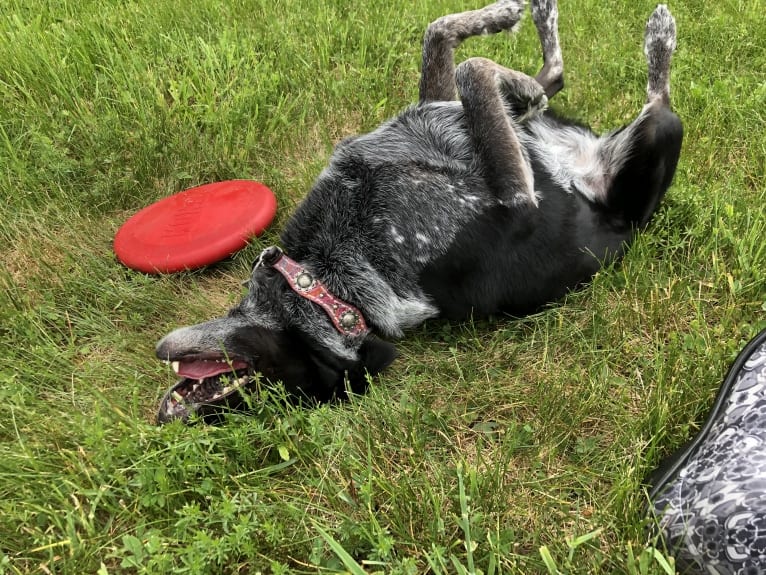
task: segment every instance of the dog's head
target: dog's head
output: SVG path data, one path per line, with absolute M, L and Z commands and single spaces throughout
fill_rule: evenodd
M 375 375 L 389 365 L 396 356 L 395 346 L 368 333 L 355 349 L 334 350 L 320 343 L 321 339 L 286 318 L 293 310 L 286 309 L 283 290 L 268 289 L 270 286 L 252 282 L 248 295 L 225 316 L 199 324 L 177 329 L 165 336 L 156 346 L 156 355 L 160 360 L 171 363 L 182 380 L 165 396 L 158 419 L 163 422 L 173 419 L 187 419 L 190 411 L 198 411 L 195 406 L 223 404 L 230 408 L 239 407 L 243 402 L 238 389 L 256 379 L 255 375 L 271 383 L 281 382 L 289 396 L 319 401 L 345 397 L 347 389 L 360 394 L 366 389 L 367 375 Z

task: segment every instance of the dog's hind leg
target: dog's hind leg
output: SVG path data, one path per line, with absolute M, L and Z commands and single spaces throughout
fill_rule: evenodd
M 665 5 L 658 5 L 647 22 L 644 49 L 648 65 L 647 103 L 634 122 L 622 129 L 602 139 L 598 149 L 601 169 L 610 176 L 611 182 L 602 200 L 610 210 L 621 215 L 630 226 L 640 228 L 646 225 L 671 182 L 679 159 L 683 135 L 682 123 L 670 108 L 670 67 L 672 54 L 676 45 L 676 29 L 674 19 Z
M 534 190 L 534 177 L 529 161 L 525 156 L 515 130 L 514 122 L 506 112 L 507 94 L 512 94 L 513 99 L 520 100 L 525 99 L 543 101 L 545 97 L 541 86 L 532 78 L 522 73 L 507 69 L 486 58 L 471 58 L 458 66 L 455 77 L 466 119 L 467 128 L 480 163 L 485 181 L 501 202 L 508 205 L 538 205 Z
M 648 69 L 647 100 L 649 104 L 657 101 L 666 106 L 670 106 L 670 68 L 672 55 L 676 47 L 676 31 L 675 22 L 671 14 L 665 5 L 659 5 L 652 14 L 646 25 L 644 52 L 647 59 Z
M 524 5 L 523 0 L 500 0 L 483 8 L 444 16 L 436 20 L 429 25 L 424 36 L 422 58 L 422 67 L 420 83 L 420 102 L 454 100 L 456 95 L 454 51 L 462 41 L 472 36 L 490 34 L 512 29 L 520 20 Z
M 537 29 L 543 52 L 543 67 L 536 77 L 537 82 L 543 87 L 547 98 L 551 98 L 563 88 L 564 82 L 564 73 L 563 58 L 558 35 L 558 12 L 556 0 L 533 0 L 531 4 L 532 17 Z

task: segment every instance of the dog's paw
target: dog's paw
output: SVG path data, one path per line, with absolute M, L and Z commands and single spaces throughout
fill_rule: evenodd
M 481 10 L 483 18 L 485 22 L 485 33 L 496 33 L 502 31 L 507 31 L 511 32 L 516 29 L 521 19 L 524 8 L 524 2 L 519 0 L 499 0 L 499 1 L 489 5 Z
M 548 105 L 548 99 L 541 84 L 534 79 L 518 72 L 507 71 L 497 75 L 498 87 L 506 103 L 510 108 L 512 114 L 517 122 L 523 122 L 544 112 Z
M 669 65 L 670 58 L 676 47 L 676 29 L 675 20 L 665 4 L 659 4 L 648 20 L 646 27 L 644 51 L 650 65 Z
M 529 102 L 527 108 L 526 112 L 525 112 L 516 118 L 518 123 L 524 123 L 530 119 L 538 116 L 545 112 L 548 107 L 548 99 L 545 93 L 542 93 L 539 97 Z

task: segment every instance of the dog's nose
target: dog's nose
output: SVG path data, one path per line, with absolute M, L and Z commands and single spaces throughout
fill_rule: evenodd
M 209 354 L 220 355 L 222 350 L 226 348 L 231 336 L 240 325 L 238 322 L 228 317 L 215 319 L 199 324 L 178 328 L 168 334 L 159 341 L 155 348 L 155 354 L 161 361 L 174 361 L 190 355 Z
M 171 354 L 172 346 L 169 341 L 169 335 L 163 338 L 156 344 L 155 349 L 155 353 L 157 358 L 164 361 L 171 361 Z
M 194 335 L 189 327 L 183 327 L 175 330 L 163 337 L 155 346 L 155 353 L 157 358 L 163 361 L 172 361 L 184 355 L 189 355 L 198 352 L 198 346 L 194 345 L 195 338 L 190 336 Z

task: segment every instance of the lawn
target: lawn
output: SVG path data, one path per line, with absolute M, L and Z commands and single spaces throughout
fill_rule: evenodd
M 152 0 L 1 0 L 0 27 L 0 407 L 0 573 L 308 573 L 341 571 L 395 573 L 667 573 L 670 569 L 645 533 L 643 479 L 699 428 L 729 365 L 745 342 L 766 325 L 766 14 L 759 0 L 685 0 L 670 4 L 680 34 L 672 75 L 673 106 L 685 124 L 684 148 L 675 181 L 654 220 L 621 263 L 600 272 L 589 286 L 535 315 L 520 320 L 501 316 L 462 323 L 430 322 L 399 342 L 400 357 L 366 394 L 342 405 L 285 406 L 278 387 L 262 392 L 254 417 L 232 417 L 221 427 L 154 426 L 157 402 L 174 377 L 153 355 L 154 343 L 172 328 L 217 316 L 238 300 L 250 263 L 262 247 L 278 241 L 278 233 L 342 137 L 368 130 L 416 99 L 421 36 L 427 23 L 443 14 L 479 6 L 455 0 Z M 169 276 L 147 276 L 121 267 L 110 249 L 114 233 L 127 217 L 148 203 L 190 186 L 234 177 L 265 181 L 279 198 L 279 215 L 268 233 L 232 258 L 208 269 Z M 551 104 L 603 131 L 631 121 L 643 104 L 647 76 L 642 50 L 643 27 L 655 4 L 646 0 L 562 1 L 560 25 L 568 84 Z M 532 74 L 542 65 L 536 33 L 528 16 L 518 34 L 469 40 L 457 57 L 481 54 Z

